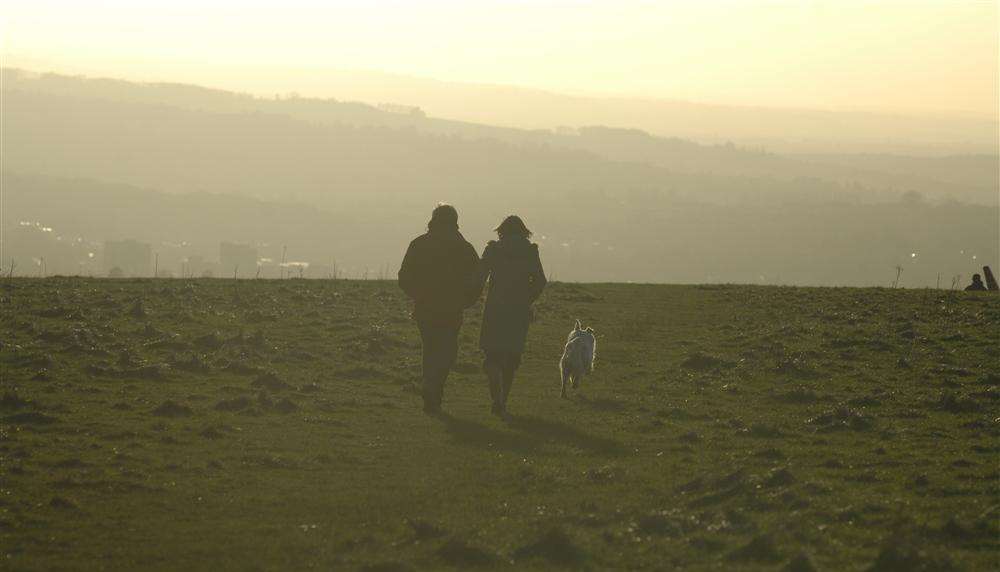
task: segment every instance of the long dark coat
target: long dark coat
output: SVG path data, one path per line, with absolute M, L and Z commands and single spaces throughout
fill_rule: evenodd
M 478 301 L 483 285 L 478 255 L 475 250 L 456 229 L 434 229 L 418 237 L 411 242 L 405 255 L 398 274 L 399 285 L 414 302 L 414 318 L 420 323 L 457 328 L 462 324 L 462 311 Z
M 505 238 L 499 241 L 490 241 L 483 252 L 481 264 L 489 283 L 480 335 L 480 348 L 488 353 L 499 352 L 520 355 L 524 349 L 530 318 L 531 304 L 539 297 L 547 282 L 539 257 L 538 246 L 524 238 Z

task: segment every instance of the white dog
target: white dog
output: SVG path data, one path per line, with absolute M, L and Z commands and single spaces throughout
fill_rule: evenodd
M 568 336 L 560 362 L 561 378 L 562 382 L 561 395 L 564 399 L 567 395 L 567 382 L 571 381 L 574 389 L 578 389 L 580 381 L 585 375 L 593 372 L 594 362 L 596 355 L 596 339 L 593 328 L 583 329 L 581 323 L 577 320 L 574 328 Z

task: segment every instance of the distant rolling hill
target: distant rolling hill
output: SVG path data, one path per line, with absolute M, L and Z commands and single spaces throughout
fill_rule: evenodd
M 469 140 L 493 140 L 537 150 L 548 148 L 584 151 L 615 161 L 649 164 L 678 173 L 782 178 L 812 178 L 897 192 L 914 191 L 930 196 L 997 205 L 997 189 L 1000 165 L 994 144 L 991 153 L 915 157 L 883 153 L 818 153 L 794 155 L 775 154 L 762 147 L 737 146 L 732 144 L 700 144 L 681 137 L 689 134 L 682 122 L 673 122 L 673 128 L 661 131 L 675 136 L 655 136 L 641 130 L 593 125 L 598 115 L 572 128 L 527 130 L 427 116 L 418 106 L 370 104 L 352 101 L 295 97 L 263 98 L 191 85 L 163 83 L 145 84 L 112 79 L 98 79 L 34 73 L 8 68 L 4 70 L 5 90 L 26 95 L 93 98 L 132 105 L 139 104 L 165 105 L 196 111 L 230 114 L 276 114 L 313 123 L 402 129 Z M 886 134 L 896 136 L 905 130 L 906 121 L 899 117 L 900 125 L 888 125 Z M 768 123 L 768 112 L 753 115 L 762 126 Z M 739 140 L 736 124 L 729 124 L 730 139 Z M 694 121 L 707 120 L 711 113 L 695 113 Z M 845 116 L 840 114 L 820 114 L 828 121 Z M 812 130 L 823 131 L 818 119 L 809 125 Z M 354 93 L 349 82 L 340 82 L 346 93 Z M 879 116 L 861 116 L 874 124 L 879 122 Z M 935 131 L 944 138 L 953 128 Z M 685 121 L 692 121 L 692 114 L 682 114 Z M 838 148 L 852 148 L 845 140 Z M 369 101 L 382 101 L 374 93 Z M 968 133 L 979 133 L 983 128 L 977 127 Z M 456 105 L 455 111 L 469 107 Z
M 517 211 L 532 225 L 551 273 L 563 280 L 706 282 L 726 281 L 807 284 L 885 284 L 898 264 L 906 264 L 904 285 L 927 285 L 997 260 L 997 206 L 983 165 L 996 158 L 945 158 L 916 167 L 913 160 L 791 158 L 726 145 L 711 146 L 606 128 L 589 128 L 567 133 L 521 131 L 453 122 L 355 104 L 315 100 L 265 100 L 188 86 L 166 86 L 48 76 L 36 77 L 8 70 L 4 85 L 6 223 L 17 223 L 23 207 L 32 219 L 62 219 L 83 227 L 79 232 L 94 237 L 111 236 L 122 220 L 139 221 L 129 231 L 156 244 L 191 235 L 205 253 L 217 252 L 218 240 L 235 240 L 286 245 L 304 259 L 324 263 L 335 257 L 355 269 L 395 266 L 408 240 L 421 231 L 431 207 L 440 200 L 456 203 L 461 213 L 463 232 L 480 248 L 502 216 Z M 978 198 L 988 206 L 935 201 L 926 198 Z M 902 184 L 907 179 L 928 181 L 926 188 Z M 187 217 L 201 222 L 193 235 Z M 97 210 L 80 208 L 80 204 L 101 204 Z M 926 174 L 940 171 L 938 181 Z

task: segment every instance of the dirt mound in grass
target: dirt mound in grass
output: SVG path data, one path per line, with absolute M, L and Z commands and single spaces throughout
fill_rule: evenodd
M 939 410 L 954 413 L 977 413 L 983 410 L 983 407 L 976 401 L 966 396 L 959 395 L 949 391 L 941 394 L 937 402 L 933 403 L 933 407 Z
M 0 409 L 14 410 L 19 409 L 27 405 L 29 403 L 22 399 L 13 391 L 6 391 L 0 401 Z
M 837 408 L 830 410 L 808 420 L 808 424 L 816 426 L 818 431 L 825 432 L 842 430 L 867 431 L 874 429 L 874 419 L 863 411 L 858 409 L 842 406 Z
M 817 569 L 811 558 L 806 553 L 800 553 L 789 561 L 783 568 L 783 572 L 817 572 Z
M 51 424 L 59 421 L 59 418 L 39 412 L 22 412 L 5 417 L 3 421 L 7 424 L 44 425 Z
M 493 555 L 477 547 L 470 545 L 461 539 L 453 538 L 448 541 L 440 548 L 436 552 L 439 557 L 446 562 L 454 566 L 461 568 L 480 566 L 485 566 L 490 564 L 496 559 Z
M 515 560 L 541 558 L 558 565 L 571 566 L 580 566 L 585 559 L 584 553 L 575 545 L 570 537 L 560 529 L 556 528 L 548 531 L 536 541 L 517 549 L 514 553 Z
M 764 486 L 769 488 L 787 486 L 795 483 L 797 480 L 792 472 L 786 468 L 781 468 L 771 473 L 764 482 Z
M 283 381 L 273 372 L 266 372 L 257 376 L 251 383 L 251 387 L 266 389 L 272 391 L 280 391 L 292 388 L 289 384 Z
M 411 572 L 415 569 L 408 565 L 398 562 L 381 562 L 362 566 L 359 570 L 362 572 Z
M 415 540 L 420 541 L 438 538 L 444 535 L 445 531 L 440 527 L 421 519 L 407 519 L 407 523 L 413 531 L 414 533 Z
M 249 407 L 251 403 L 248 397 L 241 396 L 231 399 L 220 400 L 214 407 L 217 411 L 240 411 Z
M 152 414 L 156 416 L 173 418 L 193 416 L 193 410 L 189 407 L 171 400 L 167 400 L 152 411 Z
M 732 367 L 733 363 L 720 358 L 699 352 L 693 352 L 680 364 L 682 368 L 698 371 L 709 371 L 717 369 Z
M 55 509 L 62 510 L 76 511 L 80 509 L 79 505 L 74 500 L 59 496 L 55 496 L 49 501 L 49 506 Z
M 727 559 L 731 561 L 744 562 L 776 562 L 781 560 L 781 556 L 773 539 L 768 535 L 761 535 L 754 538 L 747 544 L 735 550 L 728 555 Z
M 192 343 L 193 345 L 203 351 L 213 351 L 219 349 L 224 345 L 224 341 L 217 331 L 212 333 L 206 334 L 194 339 Z
M 870 572 L 947 572 L 957 570 L 949 555 L 943 552 L 935 552 L 925 547 L 918 548 L 919 543 L 895 537 L 886 541 L 872 565 L 866 569 Z

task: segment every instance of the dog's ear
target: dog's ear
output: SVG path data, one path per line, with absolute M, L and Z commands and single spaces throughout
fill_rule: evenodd
M 575 325 L 575 329 L 578 330 L 582 330 L 582 326 L 580 320 L 576 320 Z
M 593 334 L 594 332 L 593 328 L 591 327 L 587 327 L 585 331 L 590 333 Z

